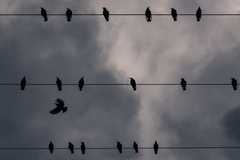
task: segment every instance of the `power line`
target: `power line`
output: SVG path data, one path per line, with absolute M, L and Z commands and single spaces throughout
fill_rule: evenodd
M 158 149 L 161 150 L 202 150 L 219 149 L 240 149 L 240 146 L 232 146 L 218 145 L 214 146 L 214 145 L 212 146 L 161 146 L 163 147 L 159 146 Z M 45 147 L 0 147 L 0 150 L 20 150 L 18 151 L 25 150 L 49 150 L 49 148 Z M 86 147 L 86 150 L 116 150 L 116 147 Z M 138 147 L 138 149 L 143 150 L 152 150 L 155 148 L 151 147 Z M 55 147 L 54 150 L 69 150 L 69 148 L 67 147 Z M 124 147 L 121 149 L 126 150 L 134 150 L 134 148 L 132 147 Z M 73 149 L 77 150 L 81 150 L 81 148 L 80 147 L 76 147 Z
M 86 83 L 83 85 L 90 86 L 130 86 L 130 84 L 128 83 Z M 229 83 L 187 83 L 188 86 L 230 86 L 233 84 Z M 137 83 L 138 86 L 179 86 L 182 84 L 178 83 Z M 56 83 L 27 83 L 26 86 L 56 86 Z M 21 84 L 19 83 L 1 83 L 0 81 L 0 86 L 18 86 Z M 79 84 L 75 83 L 62 83 L 62 86 L 76 86 Z M 239 86 L 239 83 L 238 84 Z
M 41 16 L 41 14 L 37 13 L 0 13 L 0 16 Z M 203 13 L 202 16 L 240 16 L 240 13 Z M 145 16 L 145 14 L 141 13 L 110 13 L 109 16 Z M 104 14 L 98 13 L 73 13 L 72 16 L 101 16 Z M 167 13 L 152 13 L 152 16 L 171 16 L 171 14 Z M 46 15 L 51 16 L 66 16 L 66 14 L 64 13 L 49 13 Z M 182 16 L 196 16 L 196 14 L 192 13 L 180 13 L 177 15 Z
M 236 79 L 232 77 L 230 82 L 228 83 L 191 83 L 187 82 L 184 78 L 181 78 L 179 83 L 137 83 L 135 79 L 131 77 L 129 78 L 129 82 L 127 83 L 91 83 L 85 82 L 84 77 L 83 77 L 76 83 L 63 83 L 61 79 L 58 77 L 56 77 L 56 79 L 55 83 L 32 83 L 28 82 L 25 75 L 19 83 L 1 82 L 0 81 L 0 86 L 20 86 L 21 90 L 26 90 L 24 89 L 28 86 L 54 86 L 56 85 L 58 90 L 61 91 L 63 86 L 78 86 L 79 90 L 82 91 L 85 85 L 86 86 L 129 86 L 135 91 L 137 90 L 137 86 L 181 86 L 181 87 L 185 92 L 187 90 L 187 86 L 232 86 L 233 90 L 235 90 L 235 92 L 238 88 L 239 83 L 238 83 L 237 79 Z

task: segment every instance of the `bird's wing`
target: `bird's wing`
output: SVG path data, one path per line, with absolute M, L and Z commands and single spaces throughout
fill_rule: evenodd
M 59 107 L 57 107 L 53 109 L 49 112 L 52 114 L 56 114 L 60 112 L 61 110 L 61 108 Z

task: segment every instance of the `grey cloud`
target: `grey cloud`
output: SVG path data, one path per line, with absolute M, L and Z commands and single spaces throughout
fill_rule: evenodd
M 239 107 L 237 107 L 231 110 L 227 113 L 226 114 L 223 119 L 223 125 L 227 136 L 234 141 L 235 141 L 236 144 L 239 143 L 240 138 L 239 133 L 240 133 L 239 126 L 240 117 L 239 119 L 240 110 Z

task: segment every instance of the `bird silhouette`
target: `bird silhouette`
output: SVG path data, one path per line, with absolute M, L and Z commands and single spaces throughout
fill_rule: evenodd
M 45 22 L 48 21 L 48 17 L 46 9 L 45 9 L 41 7 L 41 14 L 43 17 Z
M 122 145 L 118 140 L 117 142 L 117 146 L 116 144 L 117 149 L 121 155 L 122 153 Z
M 61 82 L 60 78 L 57 77 L 56 83 L 58 90 L 58 91 L 62 91 L 62 80 Z
M 84 142 L 81 142 L 81 153 L 84 155 L 86 152 L 86 147 Z
M 51 140 L 48 146 L 49 151 L 52 155 L 53 153 L 54 149 L 54 145 Z
M 60 113 L 62 111 L 64 114 L 67 110 L 67 106 L 66 108 L 64 102 L 62 99 L 58 98 L 57 100 L 56 98 L 55 104 L 57 107 L 51 110 L 50 113 L 54 115 Z
M 153 146 L 154 152 L 156 155 L 158 152 L 159 147 L 157 142 L 156 140 Z
M 171 14 L 174 21 L 177 21 L 177 15 L 178 17 L 177 10 L 173 8 L 172 8 L 171 9 Z
M 83 77 L 79 80 L 78 84 L 80 92 L 81 90 L 82 92 L 83 87 L 85 83 L 84 81 L 84 77 Z
M 231 83 L 234 91 L 235 90 L 236 91 L 238 87 L 238 83 L 236 79 L 235 78 L 231 78 Z
M 200 7 L 199 6 L 196 12 L 196 18 L 198 22 L 201 20 L 202 15 L 202 11 Z
M 26 85 L 26 80 L 25 76 L 24 76 L 21 81 L 20 83 L 20 87 L 22 91 L 25 89 Z
M 68 148 L 70 151 L 72 155 L 74 152 L 74 146 L 70 141 L 68 144 Z
M 68 22 L 70 22 L 72 18 L 72 10 L 68 8 L 67 7 L 66 13 L 66 17 Z
M 132 87 L 135 92 L 137 88 L 136 82 L 134 78 L 130 77 L 130 84 Z
M 133 148 L 135 152 L 136 153 L 140 152 L 138 150 L 138 145 L 134 140 L 133 144 Z
M 147 7 L 146 12 L 145 10 L 145 14 L 147 22 L 151 22 L 152 20 L 152 16 L 150 8 L 151 7 Z
M 104 6 L 103 8 L 103 15 L 106 21 L 109 21 L 109 12 Z
M 187 90 L 186 86 L 187 88 L 187 83 L 185 79 L 183 78 L 181 78 L 181 82 L 180 83 L 183 91 L 186 91 Z

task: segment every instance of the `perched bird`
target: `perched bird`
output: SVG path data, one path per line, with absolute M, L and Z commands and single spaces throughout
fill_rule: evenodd
M 84 142 L 81 142 L 81 153 L 84 155 L 86 152 L 86 147 Z
M 83 77 L 79 80 L 78 84 L 80 92 L 81 90 L 82 92 L 83 87 L 85 83 L 84 81 L 84 77 Z
M 178 17 L 177 10 L 173 8 L 172 8 L 171 9 L 171 14 L 174 21 L 177 21 L 177 15 Z
M 48 21 L 48 17 L 46 9 L 42 8 L 41 9 L 41 14 L 43 17 L 45 22 Z
M 117 146 L 116 144 L 117 149 L 121 155 L 122 151 L 122 145 L 118 140 L 117 142 Z
M 235 78 L 231 78 L 231 83 L 234 91 L 235 90 L 236 91 L 238 87 L 238 83 L 236 79 Z
M 130 77 L 130 84 L 135 92 L 137 88 L 136 89 L 137 85 L 136 87 L 136 82 L 134 78 Z
M 145 12 L 145 14 L 147 22 L 151 22 L 152 20 L 152 16 L 151 11 L 149 7 L 148 6 Z
M 67 106 L 66 108 L 64 102 L 62 99 L 58 98 L 57 100 L 56 98 L 55 105 L 58 106 L 49 112 L 54 115 L 55 114 L 57 114 L 61 112 L 61 110 L 64 114 L 67 110 Z
M 198 22 L 201 20 L 202 15 L 202 11 L 200 7 L 199 6 L 196 12 L 196 18 Z
M 136 153 L 140 152 L 138 150 L 138 145 L 134 140 L 133 144 L 133 148 L 135 152 Z
M 61 82 L 60 78 L 57 77 L 56 83 L 58 90 L 58 91 L 62 91 L 62 80 Z
M 70 151 L 72 155 L 74 152 L 74 146 L 70 141 L 68 144 L 68 148 Z
M 24 76 L 21 81 L 20 84 L 21 90 L 24 90 L 26 86 L 26 80 L 25 76 Z
M 104 6 L 103 8 L 103 15 L 106 21 L 109 21 L 109 12 Z
M 154 152 L 156 155 L 158 152 L 159 147 L 157 142 L 156 140 L 153 146 Z
M 48 146 L 49 151 L 52 155 L 53 153 L 54 149 L 54 145 L 51 140 Z
M 181 78 L 181 82 L 180 83 L 183 90 L 184 91 L 186 91 L 187 87 L 186 89 L 187 86 L 187 83 L 185 79 L 183 78 Z
M 72 18 L 72 10 L 68 8 L 67 7 L 66 13 L 66 17 L 68 22 L 70 22 Z

